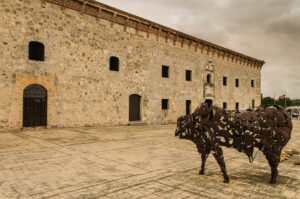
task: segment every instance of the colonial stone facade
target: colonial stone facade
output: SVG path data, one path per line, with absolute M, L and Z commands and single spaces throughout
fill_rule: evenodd
M 200 102 L 208 98 L 213 99 L 215 105 L 222 106 L 225 102 L 228 109 L 245 109 L 260 104 L 261 82 L 261 69 L 264 62 L 188 35 L 183 33 L 133 15 L 91 0 L 84 1 L 74 0 L 0 0 L 0 89 L 0 129 L 21 129 L 24 124 L 24 112 L 25 108 L 24 90 L 34 84 L 39 85 L 47 91 L 46 102 L 47 107 L 46 116 L 47 127 L 65 127 L 86 126 L 119 125 L 127 124 L 132 120 L 138 120 L 144 123 L 166 123 L 175 122 L 178 116 L 185 114 L 188 105 L 192 111 Z M 40 42 L 44 48 L 44 61 L 29 60 L 29 43 L 33 41 Z M 167 73 L 167 77 L 162 77 L 162 66 L 167 66 Z M 117 64 L 118 70 L 110 70 L 110 64 Z M 110 63 L 111 57 L 115 57 L 118 62 Z M 138 110 L 138 116 L 134 115 Z

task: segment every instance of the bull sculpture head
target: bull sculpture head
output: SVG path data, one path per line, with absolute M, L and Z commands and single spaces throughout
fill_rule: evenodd
M 186 116 L 182 116 L 178 118 L 177 123 L 177 127 L 175 132 L 175 136 L 179 136 L 179 138 L 184 139 L 188 139 L 192 138 L 191 131 L 188 127 L 193 123 L 193 117 L 192 117 L 189 115 L 184 115 Z
M 199 105 L 193 114 L 181 116 L 177 119 L 177 127 L 175 132 L 175 136 L 177 136 L 181 139 L 188 139 L 192 140 L 194 138 L 195 132 L 195 128 L 199 128 L 198 129 L 198 132 L 200 128 L 197 127 L 202 124 L 200 123 L 205 123 L 209 121 L 210 118 L 211 120 L 212 114 L 212 108 L 213 108 L 212 104 L 212 100 L 205 100 L 205 102 Z

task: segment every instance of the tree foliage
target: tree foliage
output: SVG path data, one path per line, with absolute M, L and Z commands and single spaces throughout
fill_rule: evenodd
M 266 97 L 262 99 L 262 105 L 269 105 L 274 104 L 274 99 L 270 97 Z
M 300 105 L 300 101 L 298 100 L 291 100 L 291 99 L 287 97 L 286 99 L 278 99 L 274 101 L 274 98 L 270 97 L 266 97 L 262 99 L 262 105 L 270 105 L 274 104 L 274 103 L 283 107 L 285 107 L 285 103 L 286 103 L 286 107 L 293 106 L 298 106 Z

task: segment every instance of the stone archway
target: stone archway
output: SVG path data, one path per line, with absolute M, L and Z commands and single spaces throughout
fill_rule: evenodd
M 27 127 L 46 126 L 47 124 L 47 91 L 43 86 L 36 84 L 31 84 L 24 89 L 23 96 L 23 127 Z

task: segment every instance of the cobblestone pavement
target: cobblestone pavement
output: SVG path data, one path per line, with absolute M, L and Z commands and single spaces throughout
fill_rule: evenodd
M 281 162 L 279 169 L 278 183 L 272 186 L 268 183 L 270 176 L 270 169 L 262 153 L 258 152 L 253 164 L 249 164 L 247 156 L 232 149 L 224 149 L 224 155 L 230 180 L 230 184 L 224 184 L 220 170 L 212 155 L 208 158 L 205 176 L 198 175 L 201 162 L 199 156 L 193 143 L 183 140 L 174 137 L 175 125 L 151 125 L 147 126 L 125 126 L 94 128 L 78 128 L 17 131 L 19 132 L 0 132 L 0 198 L 69 198 L 171 198 L 300 198 L 300 166 L 292 164 L 300 157 L 300 155 L 294 155 L 288 160 Z M 294 120 L 294 128 L 291 139 L 285 150 L 294 148 L 300 150 L 300 120 Z

